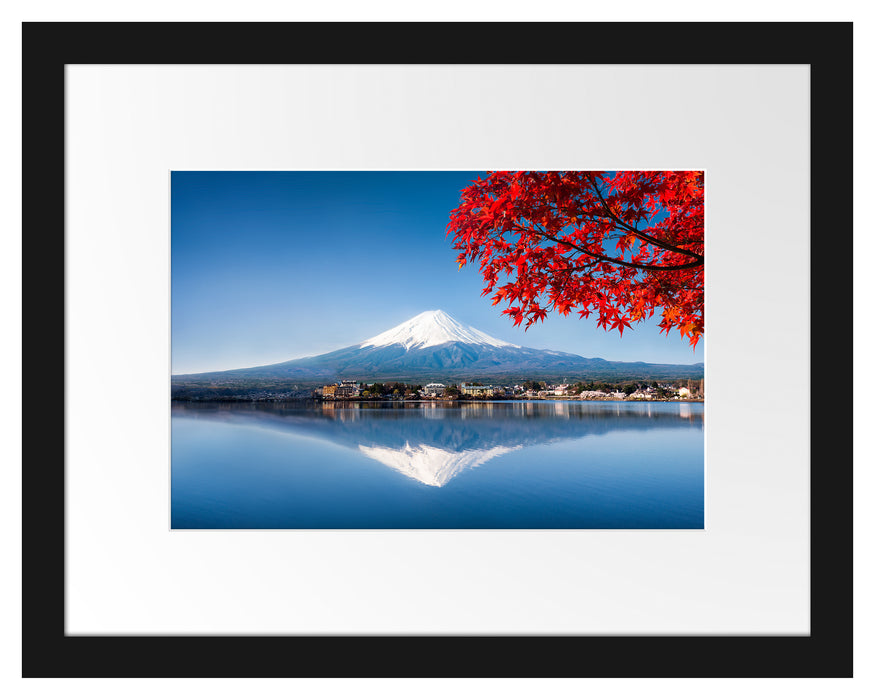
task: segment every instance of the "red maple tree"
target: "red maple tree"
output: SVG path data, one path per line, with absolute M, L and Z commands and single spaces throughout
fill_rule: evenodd
M 585 318 L 596 312 L 599 327 L 620 331 L 661 311 L 660 333 L 676 328 L 695 347 L 704 330 L 704 175 L 702 171 L 506 171 L 489 173 L 462 190 L 460 206 L 452 211 L 447 233 L 452 235 L 460 266 L 478 261 L 485 284 L 483 296 L 493 292 L 493 305 L 504 302 L 508 307 L 502 312 L 527 328 L 553 311 L 567 316 L 573 310 Z

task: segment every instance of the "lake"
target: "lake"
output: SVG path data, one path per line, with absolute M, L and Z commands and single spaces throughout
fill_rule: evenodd
M 171 522 L 173 529 L 447 528 L 452 529 L 702 528 L 704 524 L 704 414 L 701 402 L 519 401 L 472 403 L 305 403 L 174 403 L 172 407 Z

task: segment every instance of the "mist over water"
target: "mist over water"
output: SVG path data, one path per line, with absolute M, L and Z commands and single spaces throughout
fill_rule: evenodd
M 172 411 L 172 528 L 565 528 L 702 528 L 704 512 L 704 440 L 702 403 L 536 401 L 480 403 L 299 403 L 174 404 Z

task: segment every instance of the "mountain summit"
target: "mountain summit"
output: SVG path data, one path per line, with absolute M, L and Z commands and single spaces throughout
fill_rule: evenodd
M 337 381 L 342 378 L 363 381 L 470 381 L 493 380 L 522 381 L 528 379 L 568 380 L 599 379 L 616 381 L 625 378 L 652 379 L 697 378 L 703 376 L 703 365 L 658 365 L 639 362 L 630 363 L 612 362 L 599 358 L 587 358 L 571 353 L 523 347 L 497 339 L 460 322 L 441 310 L 425 311 L 403 323 L 358 344 L 320 355 L 295 359 L 271 365 L 191 375 L 176 375 L 173 380 L 202 382 L 291 380 L 297 382 Z
M 407 350 L 437 346 L 447 343 L 455 342 L 502 347 L 519 348 L 520 346 L 494 338 L 470 326 L 464 325 L 441 310 L 434 310 L 424 312 L 393 328 L 363 342 L 359 348 L 384 347 L 397 344 L 403 346 Z

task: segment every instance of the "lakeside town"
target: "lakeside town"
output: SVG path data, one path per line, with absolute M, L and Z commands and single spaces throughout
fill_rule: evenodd
M 280 381 L 229 379 L 224 381 L 174 382 L 171 387 L 171 399 L 175 401 L 273 402 L 310 400 L 325 401 L 371 401 L 384 402 L 447 401 L 564 400 L 597 401 L 704 401 L 704 378 L 689 378 L 681 380 L 644 380 L 555 382 L 534 380 L 511 383 L 486 383 L 478 381 L 453 383 L 430 382 L 425 384 L 390 380 L 369 382 L 346 379 L 319 386 Z
M 448 384 L 433 382 L 425 385 L 396 382 L 360 382 L 356 380 L 343 380 L 313 390 L 313 397 L 323 401 L 370 400 L 433 400 L 451 401 L 482 400 L 624 400 L 637 401 L 704 400 L 704 379 L 691 379 L 684 382 L 623 382 L 614 384 L 602 382 L 552 384 L 545 381 L 531 381 L 510 385 L 484 384 L 479 382 Z

